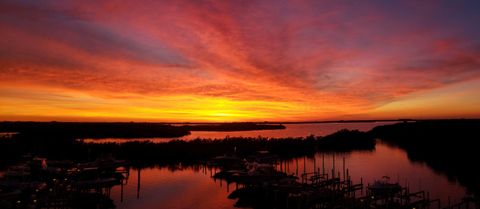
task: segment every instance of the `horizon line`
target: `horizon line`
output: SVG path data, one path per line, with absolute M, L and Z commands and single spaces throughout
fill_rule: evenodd
M 30 120 L 20 121 L 0 121 L 0 123 L 62 123 L 141 123 L 164 124 L 216 124 L 239 123 L 244 123 L 267 124 L 301 124 L 324 123 L 362 123 L 385 122 L 402 122 L 425 121 L 434 121 L 457 120 L 480 120 L 480 118 L 436 118 L 438 119 L 430 118 L 425 119 L 405 118 L 399 118 L 397 119 L 367 119 L 329 120 L 322 120 L 300 121 L 240 121 L 208 122 L 165 122 L 143 121 L 59 121 L 55 120 L 49 121 L 34 121 Z

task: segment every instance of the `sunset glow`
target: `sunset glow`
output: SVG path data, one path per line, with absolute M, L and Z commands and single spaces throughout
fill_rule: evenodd
M 73 121 L 149 121 L 182 122 L 211 121 L 216 122 L 239 121 L 300 121 L 346 119 L 447 118 L 480 118 L 480 6 L 478 1 L 321 1 L 315 0 L 293 1 L 156 1 L 145 3 L 138 1 L 0 1 L 0 120 Z

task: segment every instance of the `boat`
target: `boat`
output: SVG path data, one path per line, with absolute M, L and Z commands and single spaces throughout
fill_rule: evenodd
M 390 178 L 388 176 L 384 176 L 383 175 L 382 180 L 373 181 L 375 182 L 373 184 L 368 186 L 367 188 L 371 195 L 372 199 L 378 199 L 387 197 L 391 197 L 396 194 L 400 192 L 401 192 L 402 188 L 399 183 L 391 183 L 389 182 Z

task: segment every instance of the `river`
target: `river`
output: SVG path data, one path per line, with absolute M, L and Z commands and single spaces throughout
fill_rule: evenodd
M 206 138 L 217 139 L 222 139 L 228 136 L 231 137 L 259 137 L 259 136 L 271 138 L 301 137 L 312 135 L 319 136 L 324 136 L 335 132 L 341 129 L 348 129 L 352 130 L 356 129 L 362 131 L 368 131 L 373 128 L 380 125 L 392 124 L 396 122 L 370 122 L 368 123 L 317 123 L 295 124 L 285 124 L 286 129 L 266 130 L 244 131 L 230 131 L 226 132 L 212 131 L 192 131 L 191 134 L 183 137 L 169 138 L 136 138 L 132 139 L 116 138 L 90 139 L 83 139 L 83 142 L 88 143 L 122 143 L 134 141 L 149 141 L 157 143 L 166 142 L 174 139 L 191 140 L 198 138 L 208 139 Z
M 426 165 L 422 163 L 410 161 L 405 151 L 379 142 L 374 151 L 356 151 L 348 153 L 318 153 L 313 157 L 300 157 L 282 163 L 282 168 L 278 165 L 277 167 L 290 174 L 300 174 L 304 172 L 312 172 L 320 169 L 330 173 L 335 166 L 335 174 L 339 173 L 343 178 L 343 160 L 354 183 L 362 182 L 366 185 L 380 179 L 384 176 L 388 176 L 391 182 L 398 182 L 403 186 L 409 187 L 411 191 L 428 191 L 431 199 L 439 198 L 445 207 L 449 201 L 457 202 L 466 195 L 465 189 L 454 180 L 449 179 L 444 175 L 436 172 Z M 131 169 L 128 183 L 123 188 L 123 196 L 121 186 L 115 186 L 112 190 L 111 196 L 118 208 L 169 208 L 173 209 L 190 208 L 234 208 L 235 201 L 226 197 L 234 190 L 236 185 L 214 180 L 211 176 L 212 171 L 199 165 L 191 167 L 182 167 L 182 165 L 175 166 L 146 168 L 139 170 Z M 287 130 L 271 130 L 236 132 L 194 132 L 183 139 L 189 140 L 197 138 L 223 138 L 229 136 L 255 137 L 259 136 L 268 137 L 299 137 L 313 134 L 319 136 L 329 134 L 344 128 L 367 131 L 376 126 L 390 123 L 334 123 L 330 124 L 287 124 Z M 158 142 L 169 139 L 153 139 Z M 119 139 L 108 139 L 118 142 Z
M 317 153 L 314 158 L 302 157 L 287 161 L 287 166 L 282 168 L 288 173 L 294 174 L 313 171 L 314 166 L 316 170 L 325 168 L 326 172 L 331 172 L 333 168 L 333 158 L 335 154 L 335 173 L 339 172 L 343 179 L 343 158 L 345 158 L 345 166 L 355 184 L 362 180 L 366 185 L 385 176 L 390 177 L 390 182 L 398 182 L 403 186 L 408 186 L 411 191 L 428 191 L 431 199 L 439 198 L 443 206 L 447 205 L 449 198 L 452 203 L 457 202 L 465 195 L 465 189 L 455 181 L 448 180 L 446 176 L 435 172 L 426 165 L 421 163 L 411 162 L 403 150 L 379 143 L 373 152 L 358 151 L 347 153 Z M 146 208 L 168 208 L 172 209 L 193 208 L 203 209 L 218 208 L 234 208 L 235 200 L 226 198 L 235 188 L 235 184 L 228 185 L 225 181 L 214 180 L 211 176 L 211 172 L 208 168 L 204 169 L 201 165 L 192 167 L 178 166 L 145 168 L 139 171 L 132 168 L 128 182 L 123 188 L 123 201 L 121 195 L 121 186 L 115 186 L 112 190 L 111 197 L 118 208 Z M 138 178 L 139 173 L 141 178 Z

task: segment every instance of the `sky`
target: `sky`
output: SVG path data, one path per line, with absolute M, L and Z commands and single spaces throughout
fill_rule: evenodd
M 383 1 L 264 0 L 260 1 L 240 0 L 224 1 L 192 0 L 82 1 L 0 0 L 0 121 L 139 121 L 178 122 L 285 121 L 333 120 L 340 119 L 459 118 L 480 118 L 480 1 L 407 1 Z

